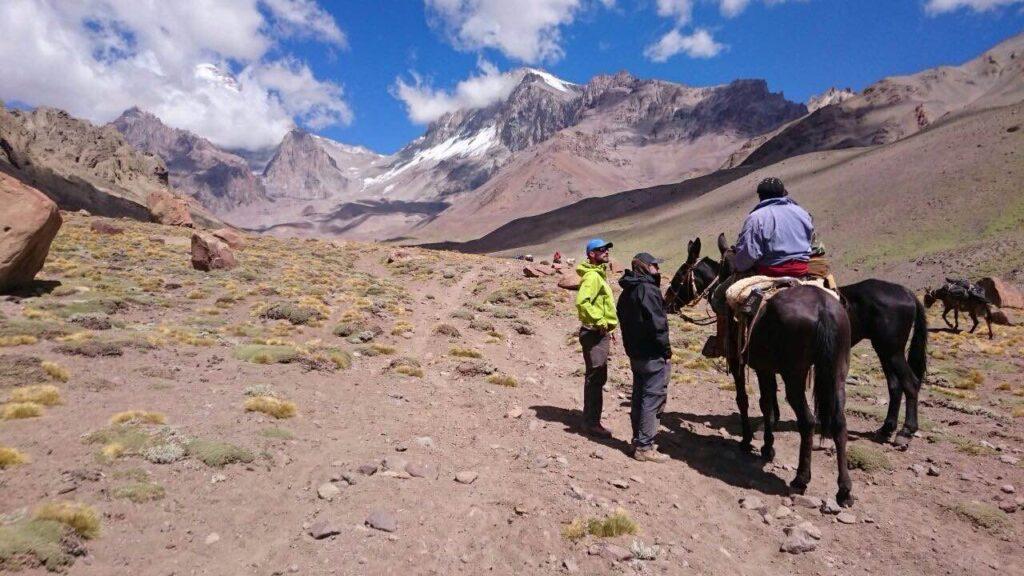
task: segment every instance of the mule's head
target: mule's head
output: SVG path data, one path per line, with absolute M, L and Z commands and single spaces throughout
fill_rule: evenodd
M 924 297 L 924 303 L 926 308 L 930 308 L 936 301 L 937 299 L 935 295 L 931 289 L 926 289 Z
M 687 258 L 674 275 L 664 296 L 665 309 L 668 314 L 676 313 L 695 298 L 697 294 L 693 281 L 693 268 L 697 262 L 701 249 L 701 242 L 699 236 L 693 240 L 688 241 Z

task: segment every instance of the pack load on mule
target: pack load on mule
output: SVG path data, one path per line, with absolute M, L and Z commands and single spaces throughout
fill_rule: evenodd
M 993 339 L 992 324 L 992 308 L 983 288 L 977 284 L 971 283 L 967 280 L 946 278 L 946 284 L 935 290 L 926 290 L 924 300 L 925 306 L 929 308 L 936 302 L 942 302 L 943 306 L 942 317 L 947 326 L 955 331 L 959 331 L 959 315 L 961 311 L 969 316 L 973 323 L 968 333 L 974 333 L 979 324 L 979 315 L 985 319 L 988 331 L 989 339 Z M 954 314 L 954 320 L 950 323 L 948 315 L 951 310 Z

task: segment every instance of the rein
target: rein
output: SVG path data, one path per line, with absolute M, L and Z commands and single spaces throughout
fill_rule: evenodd
M 689 308 L 694 306 L 709 294 L 720 281 L 720 277 L 716 276 L 702 291 L 689 301 L 683 305 L 678 313 L 683 320 L 699 326 L 705 326 L 715 323 L 717 320 L 716 316 L 706 310 L 704 318 L 696 319 L 689 317 L 680 310 L 684 307 Z M 685 281 L 690 288 L 692 293 L 697 293 L 694 271 L 695 265 L 687 270 Z

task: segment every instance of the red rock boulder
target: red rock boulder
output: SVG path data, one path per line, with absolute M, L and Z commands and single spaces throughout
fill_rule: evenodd
M 191 260 L 193 268 L 203 271 L 222 269 L 229 270 L 238 265 L 231 250 L 227 244 L 213 236 L 196 232 L 191 235 Z
M 187 227 L 194 227 L 187 201 L 183 198 L 167 190 L 158 190 L 150 193 L 147 198 L 147 205 L 154 221 L 160 224 Z
M 1001 308 L 1024 308 L 1024 291 L 1017 287 L 997 277 L 987 277 L 980 280 L 978 283 L 985 292 L 986 296 L 991 303 Z
M 42 267 L 48 254 L 51 243 L 63 222 L 57 205 L 41 192 L 5 174 L 0 173 L 0 245 L 0 292 L 30 283 Z
M 235 229 L 225 227 L 213 231 L 212 235 L 225 243 L 233 250 L 242 250 L 247 246 L 248 242 L 245 236 Z

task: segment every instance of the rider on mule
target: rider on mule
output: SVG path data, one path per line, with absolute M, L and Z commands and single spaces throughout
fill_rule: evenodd
M 812 251 L 813 223 L 809 213 L 790 198 L 784 184 L 779 178 L 769 177 L 761 181 L 757 188 L 759 202 L 745 219 L 732 256 L 733 269 L 741 276 L 758 275 L 773 277 L 793 277 L 800 278 L 808 275 L 808 264 Z M 718 316 L 717 327 L 718 356 L 725 350 L 726 312 L 725 291 L 729 283 L 723 283 L 716 290 L 711 304 Z

